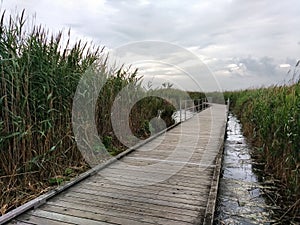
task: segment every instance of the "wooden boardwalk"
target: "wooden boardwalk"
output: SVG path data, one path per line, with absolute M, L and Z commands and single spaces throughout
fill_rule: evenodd
M 28 211 L 12 220 L 7 224 L 38 224 L 43 225 L 52 224 L 56 225 L 77 224 L 95 225 L 102 224 L 126 224 L 130 225 L 141 224 L 150 224 L 173 225 L 210 223 L 214 207 L 217 188 L 217 181 L 216 172 L 220 165 L 220 149 L 222 148 L 226 121 L 226 106 L 214 104 L 209 108 L 203 111 L 191 119 L 184 122 L 117 161 L 109 165 L 94 175 L 58 194 L 36 209 Z

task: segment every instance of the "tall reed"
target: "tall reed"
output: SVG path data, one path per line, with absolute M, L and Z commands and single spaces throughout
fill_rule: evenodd
M 119 91 L 127 85 L 131 85 L 141 94 L 147 96 L 146 91 L 141 88 L 137 74 L 137 70 L 133 71 L 122 68 L 107 68 L 107 55 L 104 55 L 103 48 L 79 41 L 71 46 L 70 41 L 70 31 L 66 34 L 60 32 L 56 35 L 51 34 L 41 26 L 34 26 L 29 29 L 25 28 L 27 24 L 24 11 L 16 17 L 2 15 L 0 23 L 0 189 L 0 215 L 48 190 L 51 185 L 58 184 L 76 174 L 86 170 L 88 166 L 76 145 L 71 123 L 73 99 L 79 81 L 86 70 L 92 66 L 107 78 L 107 82 L 101 90 L 97 103 L 96 112 L 96 121 L 99 135 L 112 154 L 116 154 L 126 148 L 117 139 L 113 133 L 110 117 L 110 112 L 114 99 Z M 157 111 L 166 108 L 170 110 L 169 120 L 173 109 L 170 103 L 160 99 L 150 97 L 150 101 L 144 100 L 133 108 L 130 118 L 130 125 L 134 134 L 145 138 L 150 133 L 149 129 L 144 129 L 151 118 L 157 116 Z M 63 41 L 66 35 L 67 40 Z
M 273 174 L 275 178 L 279 179 L 284 186 L 286 195 L 289 199 L 300 199 L 300 185 L 300 84 L 297 79 L 293 84 L 281 85 L 264 88 L 232 92 L 227 92 L 225 96 L 231 98 L 231 108 L 239 117 L 243 125 L 244 132 L 250 139 L 256 147 L 254 151 L 255 155 L 265 164 L 265 170 Z M 298 71 L 299 61 L 296 66 L 295 71 Z M 299 211 L 299 201 L 297 206 Z
M 63 33 L 61 32 L 54 36 L 40 26 L 35 26 L 29 31 L 24 28 L 26 24 L 24 11 L 16 17 L 9 16 L 7 20 L 3 12 L 0 24 L 0 123 L 0 180 L 2 189 L 0 196 L 1 212 L 3 213 L 12 207 L 22 203 L 18 194 L 19 188 L 23 188 L 24 194 L 23 199 L 32 198 L 32 194 L 40 191 L 47 186 L 49 179 L 63 173 L 64 169 L 70 167 L 79 167 L 85 163 L 76 147 L 71 127 L 71 114 L 72 100 L 78 82 L 83 72 L 100 57 L 103 49 L 92 47 L 79 41 L 73 46 L 69 46 L 70 38 L 64 46 L 62 42 Z

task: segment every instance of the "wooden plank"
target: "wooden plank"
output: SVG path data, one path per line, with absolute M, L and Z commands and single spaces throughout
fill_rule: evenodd
M 167 164 L 172 170 L 172 167 L 180 166 L 181 168 L 186 167 L 187 167 L 194 169 L 200 168 L 214 167 L 210 164 L 212 163 L 205 164 L 201 164 L 197 162 L 199 161 L 195 162 L 189 163 L 171 160 L 160 163 L 166 166 Z M 156 164 L 158 164 L 153 161 L 147 160 L 139 160 L 127 157 L 129 158 L 125 157 L 127 158 L 121 161 L 125 164 L 127 164 L 128 167 L 133 166 L 147 166 Z M 215 155 L 214 153 L 213 155 Z
M 25 214 L 23 215 L 17 219 L 15 221 L 26 224 L 29 223 L 29 224 L 42 225 L 71 225 L 75 223 L 67 223 L 60 221 L 52 219 L 45 218 L 32 215 L 28 214 Z
M 176 155 L 180 156 L 186 156 L 183 154 L 189 153 L 191 148 L 193 148 L 193 153 L 192 155 L 193 157 L 198 156 L 198 157 L 203 155 L 204 151 L 205 151 L 204 144 L 202 146 L 184 147 L 176 146 L 168 146 L 167 148 L 153 149 L 148 149 L 140 150 L 140 149 L 131 154 L 130 153 L 130 157 L 150 157 L 158 157 L 156 156 L 167 157 L 171 155 L 171 154 L 175 154 L 174 149 L 176 147 L 179 149 L 179 147 L 180 147 L 180 152 L 178 152 L 177 150 Z
M 111 205 L 117 208 L 120 207 L 124 206 L 130 208 L 142 209 L 151 210 L 157 210 L 161 212 L 172 213 L 176 213 L 176 215 L 181 216 L 194 216 L 199 213 L 198 212 L 198 211 L 186 209 L 179 208 L 175 208 L 171 206 L 164 206 L 151 203 L 147 202 L 141 202 L 128 199 L 116 199 L 104 196 L 98 196 L 86 195 L 78 193 L 70 193 L 68 194 L 63 196 L 62 200 L 54 198 L 53 201 L 56 201 L 82 202 L 88 203 L 95 204 L 99 206 L 107 204 Z M 205 207 L 201 207 L 201 210 L 205 210 Z
M 22 221 L 14 220 L 10 223 L 16 225 L 31 225 L 36 223 L 22 222 L 24 221 Z
M 183 221 L 185 221 L 191 217 L 195 217 L 198 212 L 183 209 L 175 208 L 167 206 L 167 207 L 145 203 L 139 203 L 141 202 L 115 200 L 110 198 L 102 198 L 100 203 L 95 199 L 86 199 L 75 197 L 70 196 L 66 196 L 62 199 L 54 199 L 49 201 L 49 204 L 53 204 L 63 202 L 68 202 L 72 203 L 98 207 L 117 211 L 121 210 L 125 210 L 127 212 L 136 213 L 140 212 L 147 213 L 151 213 L 152 216 L 159 217 L 168 218 Z M 201 209 L 205 210 L 205 206 Z M 161 214 L 162 210 L 164 213 L 163 215 Z
M 180 168 L 176 166 L 172 167 L 173 166 L 167 166 L 162 168 L 159 166 L 151 168 L 148 169 L 149 170 L 145 170 L 146 168 L 141 167 L 131 168 L 110 168 L 102 172 L 97 174 L 95 177 L 95 179 L 102 177 L 107 177 L 116 175 L 132 177 L 132 178 L 144 176 L 144 177 L 148 178 L 168 175 L 173 177 L 177 179 L 181 179 L 183 180 L 187 179 L 194 180 L 202 179 L 203 180 L 212 174 L 212 166 L 208 169 L 201 171 L 197 170 L 198 165 L 193 168 L 195 169 L 187 172 L 182 172 L 183 169 L 181 169 Z M 173 171 L 172 168 L 176 169 L 180 169 L 179 171 Z M 202 165 L 205 167 L 207 166 Z
M 102 178 L 108 179 L 113 182 L 120 183 L 127 182 L 129 178 L 130 180 L 131 178 L 130 182 L 135 180 L 136 184 L 141 184 L 138 186 L 144 186 L 150 184 L 158 183 L 159 179 L 159 177 L 155 177 L 155 175 L 150 175 L 146 177 L 143 173 L 136 173 L 133 175 L 128 175 L 115 173 L 111 173 L 108 175 L 102 176 L 98 176 L 100 181 Z M 173 175 L 175 176 L 171 176 L 165 181 L 169 184 L 177 185 L 180 184 L 184 184 L 185 186 L 189 186 L 193 187 L 194 186 L 201 187 L 202 184 L 206 185 L 206 182 L 210 182 L 204 180 L 200 178 L 196 178 L 192 180 L 188 178 L 190 177 L 179 176 Z M 162 179 L 163 179 L 168 176 L 167 175 L 162 177 Z
M 175 185 L 167 183 L 156 183 L 156 184 L 144 186 L 142 187 L 150 187 L 164 189 L 170 189 L 175 188 L 180 190 L 184 190 L 198 192 L 199 190 L 203 190 L 197 186 L 188 186 L 183 184 L 179 184 Z M 100 179 L 99 181 L 89 182 L 84 183 L 87 185 L 91 184 L 99 186 L 99 188 L 103 185 L 108 184 L 110 185 L 114 182 L 106 182 L 108 181 L 102 182 Z M 140 183 L 136 183 L 133 181 L 129 181 L 126 183 L 127 182 L 118 183 L 119 186 L 126 186 L 131 187 L 135 187 Z
M 144 212 L 138 209 L 132 210 L 128 212 L 128 210 L 122 210 L 118 207 L 119 208 L 105 208 L 98 205 L 91 206 L 87 205 L 60 201 L 62 202 L 52 202 L 47 206 L 46 210 L 53 212 L 62 212 L 68 215 L 81 215 L 81 216 L 96 220 L 104 221 L 112 223 L 123 224 L 134 224 L 138 225 L 147 223 L 152 224 L 162 224 L 160 225 L 168 224 L 173 225 L 171 224 L 176 224 L 180 225 L 184 222 L 189 224 L 193 219 L 193 217 L 186 218 L 186 221 L 180 221 L 173 218 L 165 218 L 161 216 L 154 216 L 152 211 Z
M 173 155 L 168 158 L 168 156 L 164 157 L 165 156 L 160 156 L 158 155 L 155 159 L 155 157 L 139 156 L 130 156 L 126 157 L 126 162 L 130 161 L 130 164 L 132 164 L 136 165 L 136 163 L 143 162 L 143 163 L 154 164 L 161 163 L 174 165 L 178 164 L 183 165 L 181 166 L 188 165 L 186 166 L 192 165 L 200 167 L 214 167 L 215 165 L 210 164 L 206 164 L 200 163 L 202 157 L 195 157 L 194 154 L 193 154 L 190 159 L 186 160 L 183 157 L 183 160 L 180 159 L 182 159 L 180 155 Z
M 134 171 L 138 171 L 141 173 L 143 172 L 146 176 L 150 174 L 169 175 L 175 176 L 177 173 L 178 177 L 183 177 L 192 179 L 195 177 L 200 177 L 204 178 L 211 175 L 213 170 L 214 166 L 210 166 L 210 167 L 206 169 L 203 165 L 203 167 L 197 166 L 193 168 L 189 168 L 185 167 L 174 173 L 174 171 L 169 169 L 178 169 L 177 165 L 173 167 L 168 166 L 165 168 L 158 168 L 154 167 L 148 170 L 143 169 L 145 168 L 139 167 L 137 166 L 136 168 L 132 167 L 128 167 L 120 169 L 121 168 L 115 167 L 110 167 L 108 171 L 107 169 L 107 174 L 111 173 L 114 174 L 122 174 L 126 172 L 126 173 L 130 174 L 136 172 Z M 105 176 L 104 174 L 98 173 L 100 174 L 96 175 L 95 179 L 89 181 L 96 181 Z M 205 169 L 203 170 L 200 169 L 204 167 Z
M 206 207 L 204 206 L 192 206 L 186 205 L 186 207 L 180 207 L 185 204 L 173 204 L 163 201 L 155 200 L 151 200 L 147 201 L 146 199 L 138 198 L 129 198 L 125 196 L 121 198 L 105 195 L 101 196 L 84 194 L 85 193 L 76 193 L 74 192 L 66 194 L 66 197 L 82 199 L 86 199 L 88 201 L 97 201 L 100 205 L 102 201 L 105 202 L 114 202 L 117 206 L 119 201 L 121 202 L 125 202 L 129 205 L 137 205 L 135 204 L 142 205 L 147 205 L 155 207 L 165 208 L 172 209 L 173 211 L 177 210 L 175 211 L 181 210 L 189 214 L 186 215 L 191 215 L 187 212 L 193 212 L 193 214 L 199 210 L 200 210 Z
M 159 205 L 171 206 L 175 208 L 180 208 L 194 210 L 198 210 L 201 206 L 201 201 L 203 204 L 203 199 L 196 199 L 195 201 L 187 203 L 174 200 L 177 199 L 175 198 L 174 197 L 173 201 L 168 201 L 168 198 L 164 198 L 160 196 L 160 198 L 158 198 L 154 196 L 152 196 L 152 198 L 145 197 L 144 195 L 137 195 L 133 193 L 129 194 L 121 193 L 113 193 L 101 191 L 87 190 L 88 189 L 82 190 L 78 190 L 77 189 L 73 190 L 74 193 L 78 193 L 84 195 L 90 195 L 96 197 L 101 197 L 103 196 L 112 198 L 116 199 L 120 199 L 129 200 L 147 203 L 151 203 Z
M 105 225 L 112 224 L 107 222 L 84 218 L 79 216 L 72 215 L 72 216 L 64 214 L 63 214 L 60 212 L 51 212 L 39 209 L 34 210 L 30 211 L 26 214 L 35 216 L 52 220 L 55 220 L 63 223 L 80 224 L 85 225 L 83 224 L 94 225 Z M 41 223 L 40 223 L 41 225 L 43 224 Z
M 201 200 L 203 199 L 202 195 L 198 195 L 197 198 L 187 198 L 187 196 L 180 196 L 174 192 L 169 195 L 162 195 L 159 190 L 150 192 L 143 191 L 145 192 L 140 191 L 130 190 L 113 188 L 109 189 L 103 189 L 87 187 L 83 189 L 72 190 L 75 192 L 94 195 L 103 196 L 109 196 L 111 195 L 118 196 L 114 193 L 118 193 L 123 196 L 130 198 L 131 196 L 134 197 L 142 196 L 149 199 L 159 199 L 163 201 L 172 202 L 182 203 L 192 205 L 198 206 L 201 205 L 206 204 L 206 199 L 201 203 L 200 199 Z M 207 187 L 207 193 L 209 189 Z
M 173 173 L 173 170 L 172 165 L 174 168 L 174 169 L 178 168 L 177 165 L 174 165 L 170 164 L 163 167 L 164 166 L 156 167 L 152 168 L 151 171 L 147 170 L 144 168 L 140 166 L 132 167 L 134 166 L 121 167 L 118 165 L 114 165 L 109 167 L 108 169 L 111 170 L 120 170 L 126 171 L 129 173 L 133 172 L 134 171 L 143 171 L 147 173 L 148 172 L 154 172 L 169 173 L 167 174 Z M 184 167 L 178 172 L 183 175 L 194 175 L 194 174 L 202 176 L 205 172 L 206 171 L 211 171 L 215 166 L 216 165 L 211 165 L 206 168 L 202 168 L 208 166 L 206 165 L 202 165 L 200 164 L 199 166 L 195 165 L 194 167 Z M 116 164 L 118 163 L 117 161 Z M 102 173 L 97 173 L 100 174 Z M 201 170 L 201 174 L 200 172 Z
M 109 179 L 110 183 L 113 183 L 135 187 L 139 187 L 141 188 L 145 186 L 154 185 L 159 183 L 159 185 L 167 187 L 170 186 L 176 186 L 189 188 L 194 189 L 202 189 L 208 186 L 210 186 L 211 183 L 208 181 L 199 180 L 197 181 L 189 181 L 188 179 L 184 180 L 183 180 L 172 178 L 167 179 L 167 181 L 161 181 L 157 179 L 146 179 L 148 178 L 143 179 L 139 178 L 135 178 L 131 176 L 122 176 L 112 175 L 108 178 L 101 178 L 104 179 Z M 127 179 L 132 179 L 130 180 Z
M 174 197 L 178 198 L 191 199 L 196 199 L 194 198 L 204 195 L 202 194 L 207 194 L 207 190 L 201 189 L 195 190 L 197 191 L 184 190 L 176 188 L 166 190 L 165 188 L 158 188 L 160 187 L 153 188 L 149 188 L 145 187 L 141 188 L 137 188 L 129 186 L 119 185 L 113 185 L 101 186 L 93 184 L 88 185 L 84 184 L 82 184 L 75 187 L 77 188 L 94 190 L 103 191 L 120 192 L 124 190 L 142 194 L 143 193 L 150 194 L 154 194 L 158 196 Z

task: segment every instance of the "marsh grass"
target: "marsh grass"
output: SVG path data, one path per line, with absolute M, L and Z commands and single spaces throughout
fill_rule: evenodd
M 293 81 L 285 85 L 278 85 L 267 88 L 263 88 L 226 93 L 226 97 L 230 98 L 232 103 L 231 108 L 239 117 L 243 125 L 243 131 L 250 139 L 256 147 L 253 153 L 258 160 L 264 163 L 264 170 L 268 173 L 273 175 L 275 179 L 279 180 L 281 184 L 282 192 L 287 200 L 293 201 L 292 208 L 288 211 L 297 215 L 299 220 L 300 206 L 300 140 L 300 93 L 299 68 L 300 60 L 295 67 L 293 75 Z
M 137 76 L 137 72 L 122 68 L 107 68 L 107 56 L 103 53 L 104 48 L 96 47 L 91 44 L 79 41 L 71 46 L 70 41 L 70 33 L 67 34 L 67 41 L 63 40 L 64 33 L 60 32 L 56 35 L 51 34 L 41 26 L 26 28 L 25 11 L 15 17 L 7 16 L 3 12 L 0 23 L 0 189 L 0 215 L 49 190 L 52 185 L 58 185 L 89 168 L 76 145 L 71 123 L 73 98 L 79 81 L 85 71 L 93 65 L 108 79 L 97 100 L 96 121 L 99 134 L 113 155 L 117 154 L 126 148 L 114 136 L 110 120 L 110 110 L 115 97 L 120 90 L 127 85 L 132 85 L 141 93 L 146 92 L 140 86 L 140 80 Z M 131 112 L 130 121 L 131 128 L 136 135 L 145 138 L 150 134 L 147 125 L 149 120 L 157 115 L 157 111 L 167 109 L 166 118 L 168 126 L 174 122 L 169 117 L 174 109 L 169 103 L 159 98 L 150 97 L 138 103 Z
M 70 124 L 71 116 L 72 98 L 75 92 L 78 81 L 85 70 L 99 58 L 104 49 L 88 47 L 86 43 L 77 42 L 73 47 L 69 46 L 69 39 L 64 47 L 62 41 L 62 31 L 55 35 L 51 35 L 40 26 L 33 26 L 29 32 L 25 28 L 26 23 L 24 10 L 20 15 L 14 18 L 10 16 L 6 20 L 5 13 L 2 14 L 0 25 L 0 134 L 0 172 L 1 192 L 0 196 L 1 214 L 32 198 L 38 193 L 43 193 L 56 177 L 62 174 L 65 168 L 75 168 L 80 172 L 87 167 L 76 147 Z

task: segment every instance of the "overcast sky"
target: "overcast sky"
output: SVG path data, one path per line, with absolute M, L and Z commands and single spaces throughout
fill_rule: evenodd
M 163 0 L 158 1 L 138 0 L 112 1 L 98 0 L 77 1 L 65 0 L 2 0 L 1 8 L 14 14 L 24 8 L 29 16 L 35 14 L 37 24 L 42 24 L 54 31 L 71 28 L 71 34 L 74 39 L 83 38 L 105 46 L 109 49 L 117 49 L 121 46 L 127 45 L 133 42 L 154 41 L 162 41 L 166 46 L 167 51 L 161 54 L 167 57 L 168 53 L 172 54 L 173 59 L 176 54 L 167 47 L 178 46 L 176 60 L 157 59 L 161 49 L 160 47 L 155 48 L 155 42 L 150 42 L 150 49 L 154 58 L 148 57 L 152 62 L 143 64 L 139 63 L 141 67 L 140 73 L 148 80 L 159 80 L 163 76 L 170 75 L 167 80 L 171 83 L 184 83 L 193 89 L 192 81 L 181 81 L 174 75 L 185 69 L 177 62 L 185 59 L 180 57 L 185 51 L 189 51 L 197 56 L 200 61 L 207 65 L 220 90 L 239 89 L 275 84 L 288 79 L 287 74 L 289 67 L 293 67 L 300 58 L 300 0 L 277 1 L 271 0 L 198 0 L 180 1 Z M 204 83 L 205 77 L 200 76 L 201 86 L 208 86 L 210 90 L 217 89 L 212 85 Z M 127 49 L 129 53 L 133 53 L 132 44 Z M 193 71 L 196 72 L 199 67 L 195 67 Z M 145 56 L 137 59 L 144 60 Z

